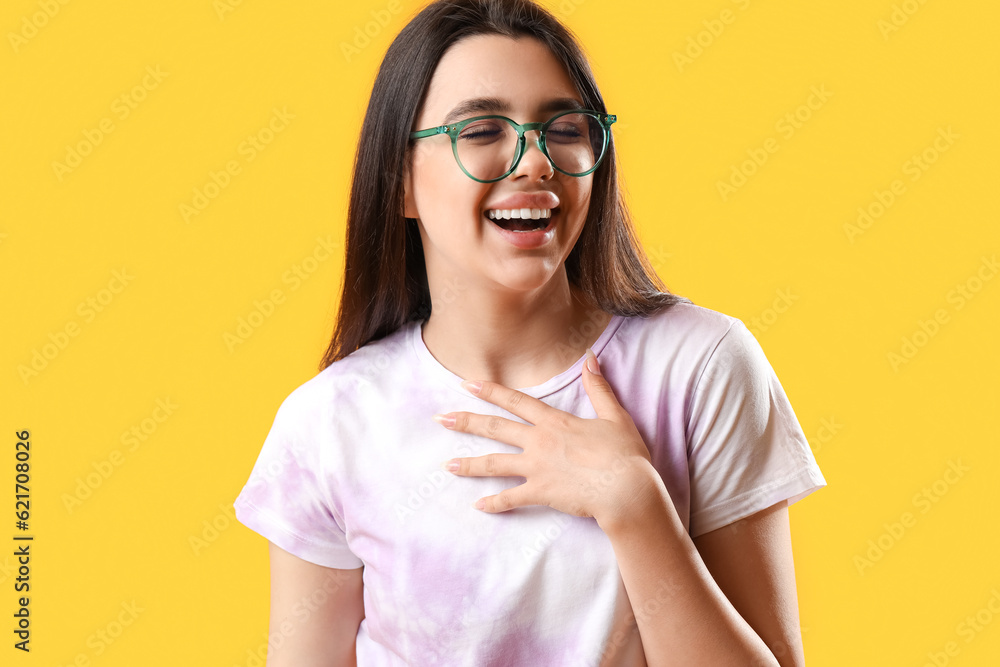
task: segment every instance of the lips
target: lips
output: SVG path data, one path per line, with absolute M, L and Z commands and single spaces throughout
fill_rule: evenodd
M 560 204 L 560 200 L 553 192 L 545 191 L 540 191 L 531 193 L 517 193 L 509 196 L 503 199 L 492 203 L 483 210 L 533 209 L 552 209 L 557 208 Z
M 547 223 L 543 228 L 527 231 L 516 231 L 512 229 L 507 229 L 496 221 L 483 217 L 489 222 L 492 229 L 513 246 L 524 250 L 537 249 L 553 241 L 557 224 L 560 217 L 558 209 L 554 209 L 551 217 L 547 219 L 541 219 L 534 222 L 543 222 Z M 512 220 L 501 220 L 502 223 L 519 223 L 523 221 L 511 219 Z
M 511 231 L 523 232 L 551 227 L 553 218 L 556 213 L 560 202 L 558 196 L 552 192 L 543 190 L 534 192 L 519 192 L 492 203 L 483 211 L 483 215 L 499 228 Z

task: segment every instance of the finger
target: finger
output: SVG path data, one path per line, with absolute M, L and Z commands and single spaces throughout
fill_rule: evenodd
M 475 392 L 467 381 L 461 385 L 475 395 L 516 415 L 532 424 L 537 424 L 549 413 L 555 409 L 538 399 L 495 382 L 483 381 L 479 390 Z
M 488 476 L 510 476 L 525 477 L 523 466 L 523 456 L 519 454 L 512 454 L 494 453 L 482 456 L 452 459 L 444 464 L 444 468 L 456 475 L 477 477 Z
M 587 348 L 586 353 L 584 387 L 599 418 L 615 421 L 619 421 L 623 413 L 627 413 L 621 405 L 608 381 L 601 373 L 599 362 L 591 349 Z M 591 370 L 591 363 L 598 369 L 597 374 Z
M 462 411 L 450 413 L 446 415 L 454 418 L 454 424 L 448 427 L 452 430 L 478 435 L 494 440 L 523 448 L 523 444 L 530 436 L 531 425 L 520 423 L 498 415 L 486 415 Z
M 533 497 L 533 489 L 529 488 L 529 483 L 526 482 L 518 486 L 510 488 L 492 496 L 481 498 L 474 503 L 474 507 L 488 513 L 500 513 L 522 506 L 540 504 L 539 500 Z

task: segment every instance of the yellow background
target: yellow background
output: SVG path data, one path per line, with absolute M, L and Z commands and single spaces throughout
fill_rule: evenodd
M 2 403 L 0 598 L 3 664 L 248 665 L 265 642 L 268 586 L 266 542 L 231 518 L 231 503 L 246 480 L 281 399 L 315 373 L 336 313 L 350 166 L 371 83 L 385 47 L 422 3 L 354 2 L 171 2 L 6 0 L 0 10 L 0 280 Z M 829 486 L 791 509 L 803 634 L 809 665 L 925 665 L 935 653 L 939 664 L 993 665 L 1000 654 L 1000 621 L 987 605 L 1000 610 L 997 519 L 998 312 L 1000 285 L 982 262 L 1000 252 L 997 188 L 1000 5 L 990 2 L 723 0 L 659 3 L 564 0 L 546 3 L 581 37 L 608 102 L 634 216 L 654 264 L 672 291 L 744 320 L 758 336 L 810 440 Z M 15 431 L 32 434 L 32 653 L 13 650 L 13 476 Z M 276 289 L 284 299 L 245 342 L 228 346 L 224 338 Z M 233 160 L 241 171 L 188 221 L 180 210 Z M 860 235 L 847 233 L 851 224 L 898 180 L 904 190 Z M 267 128 L 276 108 L 294 116 L 251 161 L 243 141 Z M 105 122 L 114 126 L 69 173 L 53 167 Z M 718 187 L 735 169 L 755 172 L 724 199 Z M 349 57 L 343 51 L 367 26 L 375 37 Z M 307 262 L 327 236 L 338 251 L 322 261 Z M 43 350 L 53 356 L 36 376 L 21 374 Z M 100 482 L 77 504 L 65 503 L 89 477 Z M 762 165 L 742 165 L 769 140 L 773 150 Z M 913 181 L 912 159 L 925 153 L 934 162 Z M 129 623 L 111 645 L 97 638 L 123 620 Z M 147 431 L 132 449 L 120 439 L 132 428 Z M 953 291 L 959 284 L 976 293 L 959 307 Z M 950 127 L 952 138 L 943 152 L 933 142 Z M 297 283 L 287 277 L 295 267 L 313 270 Z M 831 95 L 808 107 L 813 86 Z M 792 135 L 780 120 L 799 113 Z M 936 329 L 928 323 L 940 309 L 947 320 Z M 66 325 L 80 326 L 57 347 Z M 904 337 L 915 345 L 903 364 Z

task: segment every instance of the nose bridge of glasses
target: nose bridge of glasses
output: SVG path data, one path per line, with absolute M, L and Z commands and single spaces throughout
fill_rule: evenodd
M 545 123 L 537 122 L 527 123 L 521 125 L 522 133 L 524 140 L 524 149 L 522 155 L 527 152 L 529 145 L 529 140 L 528 133 L 531 132 L 537 133 L 530 140 L 541 153 L 548 159 L 547 152 L 544 147 L 543 134 L 542 134 Z
M 525 135 L 529 132 L 535 132 L 537 133 L 534 138 L 535 143 L 541 147 L 542 132 L 545 124 L 546 123 L 535 122 L 531 123 L 526 123 L 521 125 L 522 130 Z

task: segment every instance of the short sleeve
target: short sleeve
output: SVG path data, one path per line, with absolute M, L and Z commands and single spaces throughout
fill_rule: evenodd
M 332 568 L 351 569 L 362 567 L 364 562 L 349 550 L 343 519 L 337 514 L 330 499 L 320 458 L 321 447 L 324 443 L 322 422 L 330 416 L 305 409 L 301 389 L 287 397 L 279 408 L 248 480 L 234 503 L 235 518 L 279 547 L 306 561 Z
M 827 484 L 786 395 L 756 338 L 741 321 L 736 319 L 712 352 L 697 383 L 688 419 L 688 458 L 691 494 L 690 535 L 695 537 L 739 520 L 784 500 L 789 506 Z

